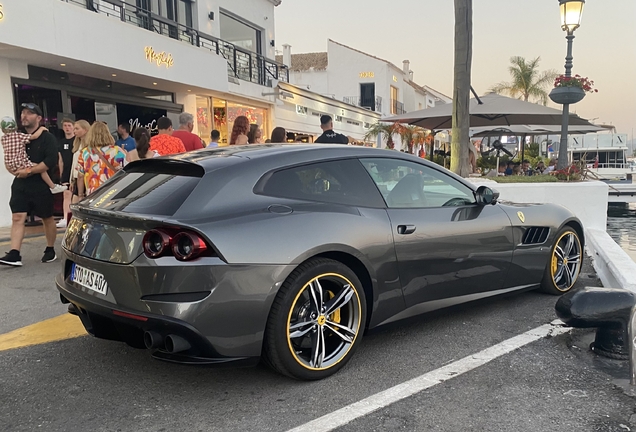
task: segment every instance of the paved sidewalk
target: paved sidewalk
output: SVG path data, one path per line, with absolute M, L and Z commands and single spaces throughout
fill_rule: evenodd
M 30 226 L 25 226 L 25 238 L 29 238 L 38 237 L 44 236 L 44 231 L 41 222 L 36 225 Z M 6 242 L 10 241 L 11 225 L 6 227 L 0 227 L 0 242 Z M 58 228 L 58 234 L 64 232 L 65 228 Z M 60 218 L 55 218 L 57 222 Z

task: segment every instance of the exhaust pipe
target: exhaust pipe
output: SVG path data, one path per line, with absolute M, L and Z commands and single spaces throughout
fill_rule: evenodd
M 145 345 L 147 349 L 157 349 L 163 347 L 163 343 L 164 343 L 162 335 L 156 332 L 152 331 L 146 331 L 143 337 Z
M 180 352 L 185 351 L 191 348 L 191 346 L 189 342 L 183 338 L 179 336 L 175 335 L 168 335 L 165 339 L 165 348 L 168 353 L 176 353 Z

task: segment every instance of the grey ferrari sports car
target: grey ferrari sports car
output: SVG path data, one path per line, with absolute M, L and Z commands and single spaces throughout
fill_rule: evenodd
M 75 207 L 63 243 L 63 272 L 55 279 L 62 298 L 94 337 L 123 341 L 134 347 L 151 349 L 155 358 L 189 364 L 257 363 L 261 357 L 278 372 L 299 379 L 320 379 L 335 373 L 350 360 L 366 329 L 439 308 L 512 291 L 538 288 L 555 295 L 569 291 L 577 280 L 583 259 L 583 229 L 580 221 L 564 207 L 546 204 L 528 205 L 498 202 L 498 194 L 486 186 L 476 186 L 435 164 L 401 152 L 342 145 L 259 145 L 196 151 L 177 156 L 133 162 Z

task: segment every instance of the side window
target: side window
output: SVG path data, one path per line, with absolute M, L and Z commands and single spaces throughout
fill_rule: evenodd
M 428 207 L 461 206 L 475 203 L 474 195 L 472 190 L 455 179 L 442 172 L 421 164 L 398 159 L 372 158 L 368 159 L 361 159 L 362 164 L 376 184 L 389 208 L 421 208 Z
M 359 162 L 354 159 L 348 159 L 304 165 L 277 171 L 261 180 L 256 187 L 256 193 L 278 197 L 331 203 L 367 207 L 385 207 L 382 197 Z

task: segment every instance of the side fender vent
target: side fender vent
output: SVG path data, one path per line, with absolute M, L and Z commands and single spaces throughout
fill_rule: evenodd
M 549 228 L 545 227 L 529 227 L 525 232 L 522 239 L 522 244 L 540 244 L 544 243 L 547 239 L 549 235 Z

